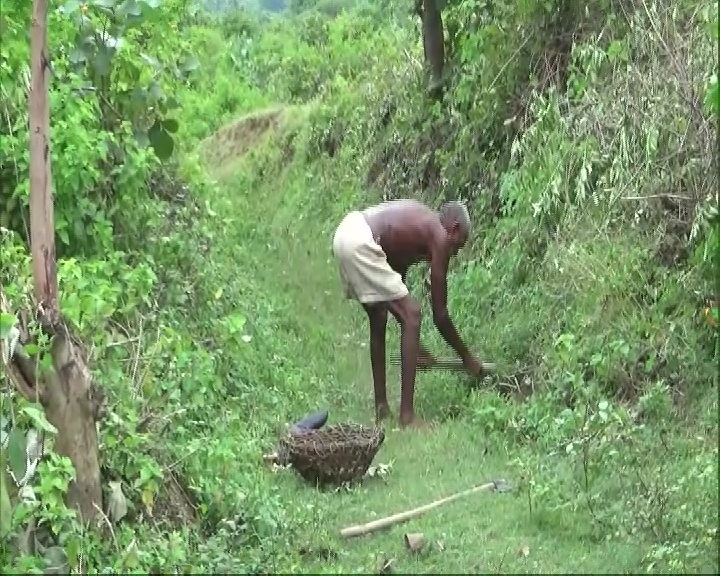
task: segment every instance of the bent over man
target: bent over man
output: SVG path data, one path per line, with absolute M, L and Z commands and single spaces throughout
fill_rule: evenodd
M 447 311 L 447 273 L 449 261 L 467 241 L 470 224 L 468 212 L 464 204 L 454 201 L 445 203 L 438 212 L 413 199 L 391 201 L 347 214 L 336 229 L 333 240 L 333 251 L 338 263 L 341 280 L 346 298 L 359 300 L 368 315 L 370 328 L 370 349 L 377 421 L 389 416 L 386 388 L 386 326 L 388 309 L 401 325 L 401 388 L 400 425 L 421 427 L 424 423 L 414 415 L 414 389 L 418 361 L 428 367 L 436 361 L 420 346 L 421 307 L 410 294 L 405 282 L 408 268 L 419 261 L 429 261 L 433 322 L 443 338 L 459 355 L 467 371 L 473 375 L 482 375 L 483 365 L 470 353 L 457 331 Z

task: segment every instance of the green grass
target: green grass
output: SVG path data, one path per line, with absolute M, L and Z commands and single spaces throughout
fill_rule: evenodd
M 586 512 L 560 511 L 531 515 L 527 500 L 520 492 L 474 494 L 384 531 L 350 540 L 340 538 L 340 529 L 407 510 L 500 477 L 517 486 L 511 462 L 519 449 L 485 439 L 474 424 L 462 419 L 442 421 L 435 429 L 422 431 L 398 430 L 396 419 L 386 424 L 386 439 L 374 462 L 390 466 L 385 478 L 373 477 L 349 489 L 319 491 L 301 480 L 292 470 L 266 471 L 266 483 L 277 488 L 279 499 L 301 509 L 303 530 L 293 540 L 289 551 L 285 543 L 272 555 L 277 559 L 276 572 L 309 573 L 377 573 L 381 565 L 391 559 L 393 573 L 407 573 L 558 572 L 622 573 L 638 570 L 647 548 L 637 541 L 598 541 L 593 538 Z M 266 267 L 253 271 L 257 285 L 285 295 L 292 302 L 291 319 L 303 335 L 297 342 L 298 353 L 307 360 L 307 392 L 315 406 L 297 407 L 298 418 L 306 409 L 329 408 L 331 423 L 349 421 L 371 423 L 373 415 L 372 388 L 364 313 L 356 303 L 343 300 L 329 248 L 333 222 L 322 220 L 288 227 L 289 217 L 277 213 L 258 225 L 265 241 L 252 244 L 252 252 Z M 439 420 L 445 407 L 437 402 L 463 401 L 463 377 L 427 373 L 417 375 L 416 409 L 422 417 Z M 275 198 L 260 193 L 252 212 L 258 214 L 276 204 L 288 215 L 292 212 L 290 191 L 279 189 Z M 396 418 L 399 399 L 399 370 L 395 367 L 388 367 L 388 395 Z M 425 549 L 417 555 L 405 550 L 403 536 L 409 532 L 422 532 L 426 539 Z M 392 320 L 389 327 L 388 352 L 398 346 L 398 330 Z M 236 182 L 224 164 L 221 179 L 229 184 Z
M 583 503 L 578 504 L 577 493 L 554 493 L 551 501 L 535 500 L 531 511 L 526 490 L 516 489 L 507 494 L 476 493 L 386 530 L 346 541 L 339 530 L 421 506 L 479 484 L 503 478 L 516 487 L 523 485 L 515 461 L 529 459 L 531 447 L 512 443 L 503 433 L 485 437 L 482 418 L 469 409 L 463 374 L 418 373 L 416 389 L 416 410 L 422 418 L 436 421 L 439 426 L 425 431 L 400 430 L 397 425 L 400 373 L 396 366 L 388 366 L 388 396 L 394 417 L 386 424 L 386 439 L 373 464 L 389 465 L 385 476 L 365 479 L 361 484 L 336 490 L 319 490 L 307 484 L 292 470 L 265 470 L 259 474 L 283 504 L 298 511 L 292 522 L 301 526 L 289 542 L 264 543 L 270 547 L 276 573 L 376 573 L 390 560 L 393 573 L 633 573 L 647 569 L 646 555 L 653 544 L 638 537 L 600 534 Z M 253 267 L 245 271 L 258 290 L 274 294 L 284 303 L 276 319 L 297 339 L 285 350 L 292 350 L 295 374 L 303 392 L 288 389 L 287 394 L 302 403 L 289 409 L 289 419 L 299 418 L 311 410 L 326 408 L 330 413 L 329 423 L 350 421 L 371 424 L 374 412 L 366 318 L 359 304 L 343 300 L 330 245 L 339 207 L 308 199 L 309 176 L 302 166 L 263 176 L 257 190 L 237 192 L 238 186 L 247 186 L 252 159 L 235 160 L 225 154 L 213 173 L 236 212 L 253 223 L 228 240 L 236 261 L 243 262 L 243 254 L 252 254 Z M 412 532 L 424 533 L 427 545 L 418 555 L 405 550 L 403 535 Z M 554 486 L 574 483 L 569 457 L 546 473 L 565 479 Z M 388 328 L 388 354 L 399 350 L 399 329 L 391 319 Z M 460 418 L 448 419 L 445 415 L 448 405 L 463 405 Z M 613 479 L 612 471 L 603 470 L 601 483 Z M 623 497 L 615 491 L 613 502 L 620 507 Z M 268 436 L 266 446 L 270 450 L 276 439 Z M 434 330 L 427 319 L 422 332 Z
M 296 547 L 308 551 L 292 570 L 299 573 L 374 573 L 385 560 L 392 560 L 395 573 L 560 572 L 620 573 L 637 569 L 645 550 L 636 544 L 592 543 L 586 516 L 559 513 L 551 518 L 531 518 L 527 501 L 517 493 L 478 493 L 449 504 L 388 530 L 351 540 L 343 540 L 338 533 L 343 528 L 414 508 L 482 483 L 502 477 L 517 485 L 510 462 L 515 455 L 502 445 L 488 444 L 471 423 L 447 420 L 434 429 L 420 432 L 399 430 L 396 421 L 388 422 L 385 442 L 374 462 L 391 466 L 386 478 L 369 478 L 351 490 L 319 491 L 309 486 L 290 470 L 268 473 L 270 482 L 278 483 L 283 500 L 302 503 L 312 516 Z M 372 389 L 363 312 L 356 303 L 340 301 L 334 265 L 317 256 L 327 248 L 321 244 L 324 237 L 317 237 L 317 244 L 281 242 L 283 248 L 271 258 L 267 273 L 283 278 L 282 288 L 297 298 L 297 312 L 307 324 L 320 323 L 328 330 L 332 352 L 331 378 L 325 383 L 331 422 L 351 421 L 372 422 Z M 437 417 L 443 408 L 430 403 L 436 378 L 431 374 L 420 374 L 417 382 L 418 412 L 428 418 Z M 427 551 L 415 556 L 404 549 L 403 537 L 408 531 L 425 534 Z M 399 397 L 399 371 L 389 367 L 388 376 L 389 397 L 396 416 Z M 305 256 L 302 273 L 282 275 L 291 260 Z M 387 348 L 397 344 L 397 329 Z M 333 558 L 320 558 L 329 549 Z
M 367 478 L 362 485 L 349 491 L 323 492 L 311 489 L 292 472 L 277 473 L 277 480 L 286 498 L 301 499 L 313 513 L 313 521 L 299 546 L 310 551 L 307 560 L 293 570 L 302 573 L 373 573 L 387 560 L 393 560 L 393 570 L 400 573 L 565 573 L 569 572 L 620 573 L 637 569 L 643 553 L 637 545 L 595 544 L 572 515 L 560 515 L 543 523 L 530 518 L 527 504 L 518 493 L 475 493 L 387 530 L 345 541 L 339 535 L 340 528 L 373 520 L 422 505 L 495 478 L 513 480 L 509 462 L 512 457 L 502 446 L 486 446 L 473 428 L 462 422 L 448 422 L 431 432 L 409 432 L 390 430 L 375 463 L 392 463 L 391 471 L 386 478 Z M 419 532 L 426 537 L 426 546 L 418 555 L 405 550 L 404 533 Z M 336 556 L 330 560 L 312 558 L 328 549 Z
M 551 518 L 530 518 L 527 500 L 517 493 L 480 493 L 469 496 L 388 530 L 351 540 L 342 540 L 340 529 L 414 508 L 482 483 L 502 477 L 517 485 L 510 463 L 515 455 L 502 445 L 488 444 L 471 423 L 447 420 L 434 429 L 420 432 L 399 430 L 395 420 L 386 424 L 387 437 L 374 463 L 390 465 L 386 478 L 369 478 L 351 490 L 319 491 L 305 483 L 291 470 L 267 473 L 280 489 L 281 498 L 293 502 L 302 502 L 312 516 L 296 546 L 309 552 L 291 570 L 298 573 L 372 573 L 390 559 L 395 573 L 413 573 L 554 572 L 622 573 L 637 570 L 645 550 L 636 544 L 592 543 L 586 516 L 560 513 Z M 356 303 L 339 301 L 339 289 L 333 264 L 312 256 L 304 261 L 303 272 L 284 277 L 283 288 L 297 298 L 297 313 L 304 316 L 308 326 L 321 321 L 332 339 L 332 378 L 326 382 L 331 423 L 353 420 L 370 424 L 373 415 L 371 382 L 364 315 Z M 443 408 L 430 403 L 436 378 L 431 374 L 420 374 L 417 384 L 417 404 L 421 417 L 436 418 Z M 409 531 L 425 534 L 427 550 L 417 556 L 404 549 L 403 535 Z M 319 237 L 318 245 L 296 244 L 295 252 L 287 243 L 282 249 L 288 260 L 324 250 Z M 399 370 L 388 368 L 388 395 L 396 417 L 399 398 Z M 286 265 L 277 253 L 267 272 L 281 274 Z M 388 340 L 388 349 L 397 344 L 397 328 Z M 277 566 L 278 571 L 289 570 L 289 566 Z M 329 549 L 333 558 L 323 557 Z

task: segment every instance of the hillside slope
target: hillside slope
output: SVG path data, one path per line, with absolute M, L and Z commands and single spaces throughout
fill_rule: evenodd
M 374 572 L 389 562 L 403 573 L 543 572 L 548 573 L 578 572 L 617 573 L 639 571 L 655 541 L 648 535 L 623 533 L 634 529 L 625 515 L 616 510 L 612 500 L 622 488 L 606 470 L 620 464 L 607 454 L 593 455 L 587 463 L 597 475 L 585 490 L 580 485 L 583 464 L 570 452 L 533 454 L 539 444 L 527 435 L 547 435 L 546 419 L 550 417 L 565 430 L 553 430 L 553 441 L 574 437 L 576 423 L 546 396 L 516 405 L 487 390 L 468 397 L 463 377 L 421 373 L 418 378 L 418 404 L 421 415 L 443 421 L 438 429 L 423 433 L 403 432 L 390 422 L 387 438 L 374 463 L 385 473 L 350 491 L 326 492 L 312 490 L 289 471 L 267 472 L 262 480 L 294 517 L 286 537 L 265 549 L 266 569 L 307 573 Z M 320 407 L 329 408 L 331 422 L 356 421 L 371 423 L 372 415 L 367 335 L 363 312 L 342 300 L 335 269 L 329 253 L 329 239 L 340 211 L 333 208 L 325 213 L 316 210 L 324 203 L 308 195 L 308 172 L 318 176 L 330 168 L 321 159 L 280 161 L 282 136 L 274 135 L 260 148 L 237 157 L 231 170 L 225 160 L 218 164 L 221 189 L 236 194 L 227 207 L 246 215 L 253 228 L 237 234 L 238 258 L 251 251 L 257 264 L 248 270 L 257 292 L 271 292 L 286 305 L 277 310 L 281 326 L 294 335 L 287 347 L 294 357 L 296 378 L 277 384 L 285 399 L 291 390 L 297 399 L 287 404 L 296 416 Z M 512 483 L 515 494 L 480 495 L 379 535 L 348 543 L 339 538 L 338 529 L 428 503 L 470 486 L 505 477 Z M 708 412 L 699 427 L 671 432 L 673 459 L 688 451 L 708 451 L 703 467 L 713 459 L 713 414 Z M 429 544 L 425 554 L 415 558 L 404 549 L 403 533 L 424 532 Z M 609 514 L 624 535 L 605 540 L 596 514 Z M 692 562 L 693 570 L 712 570 L 712 555 L 702 554 Z M 637 434 L 628 421 L 620 429 L 600 427 L 604 434 Z M 225 129 L 203 146 L 228 148 Z M 233 125 L 241 138 L 244 122 L 253 131 L 258 121 L 250 116 Z M 646 453 L 633 470 L 640 474 L 651 473 Z M 651 391 L 643 397 L 656 404 L 663 392 Z M 488 322 L 487 335 L 503 330 L 501 324 Z M 390 349 L 397 346 L 397 332 L 391 328 Z M 596 270 L 602 265 L 586 258 L 584 265 Z M 391 402 L 396 408 L 398 389 L 391 388 Z M 389 382 L 398 381 L 399 373 L 391 367 Z M 611 412 L 616 418 L 623 413 L 619 406 Z M 703 476 L 697 488 L 713 480 Z M 603 452 L 602 442 L 590 449 Z M 674 472 L 693 463 L 689 460 Z M 549 446 L 547 436 L 540 445 Z
M 19 573 L 46 570 L 161 573 L 578 572 L 716 573 L 718 569 L 718 321 L 717 10 L 715 1 L 603 0 L 590 6 L 559 0 L 498 1 L 448 0 L 443 6 L 447 68 L 443 95 L 428 94 L 419 20 L 407 0 L 353 6 L 343 0 L 293 2 L 291 11 L 270 15 L 232 8 L 218 17 L 176 1 L 131 3 L 113 11 L 106 2 L 70 3 L 49 15 L 53 65 L 51 96 L 53 180 L 60 308 L 76 328 L 109 401 L 99 438 L 102 531 L 88 530 L 64 501 L 73 463 L 48 448 L 22 486 L 3 489 L 0 565 Z M 334 228 L 347 211 L 398 196 L 418 198 L 435 207 L 447 198 L 466 200 L 473 220 L 472 240 L 453 263 L 449 278 L 449 310 L 469 345 L 501 368 L 479 386 L 460 373 L 420 373 L 416 409 L 439 426 L 424 432 L 398 430 L 392 419 L 372 476 L 355 486 L 324 492 L 262 462 L 286 424 L 317 408 L 328 408 L 331 422 L 371 422 L 373 416 L 367 325 L 359 307 L 343 300 L 330 247 Z M 29 182 L 27 88 L 30 15 L 24 2 L 3 3 L 0 78 L 4 122 L 0 130 L 0 280 L 15 312 L 27 307 L 33 284 L 27 221 Z M 340 540 L 339 528 L 397 512 L 499 477 L 511 483 L 511 493 L 478 494 L 386 532 L 351 541 Z M 4 378 L 0 428 L 16 476 L 28 466 L 22 452 L 44 421 L 36 399 L 21 396 Z M 421 338 L 439 356 L 449 352 L 426 313 Z M 415 556 L 404 549 L 404 532 L 424 532 L 427 548 Z M 408 278 L 411 289 L 428 309 L 420 265 Z M 389 367 L 390 405 L 398 410 L 399 372 Z M 398 327 L 389 323 L 388 351 L 398 350 Z M 3 339 L 14 320 L 3 313 Z
M 706 501 L 717 492 L 717 356 L 713 329 L 702 314 L 703 299 L 713 293 L 706 210 L 712 208 L 712 117 L 680 108 L 683 87 L 656 74 L 676 61 L 647 43 L 639 29 L 616 27 L 617 39 L 600 41 L 589 32 L 586 41 L 576 43 L 566 87 L 550 86 L 527 101 L 523 127 L 498 155 L 467 148 L 474 130 L 457 123 L 460 93 L 426 113 L 423 98 L 396 77 L 412 79 L 417 70 L 398 53 L 359 73 L 355 83 L 330 79 L 326 96 L 305 106 L 295 122 L 274 127 L 269 137 L 251 149 L 236 129 L 237 144 L 227 143 L 228 128 L 203 143 L 228 210 L 244 217 L 228 239 L 257 293 L 272 294 L 278 322 L 273 337 L 284 340 L 292 375 L 278 385 L 287 420 L 317 407 L 329 407 L 332 421 L 372 421 L 367 329 L 358 307 L 342 301 L 328 240 L 343 213 L 387 197 L 416 196 L 436 205 L 444 197 L 468 197 L 477 228 L 450 279 L 450 309 L 463 333 L 482 356 L 500 362 L 504 371 L 489 386 L 469 393 L 464 376 L 431 373 L 418 376 L 418 412 L 442 423 L 435 432 L 399 432 L 392 423 L 376 463 L 388 465 L 386 480 L 371 480 L 346 494 L 313 492 L 290 473 L 268 473 L 263 482 L 285 504 L 299 502 L 307 509 L 294 511 L 287 546 L 267 550 L 275 570 L 315 573 L 372 572 L 391 559 L 398 570 L 415 573 L 715 570 L 716 505 Z M 338 528 L 419 505 L 489 479 L 506 476 L 515 485 L 515 495 L 487 495 L 359 542 L 339 542 Z M 401 542 L 404 531 L 423 531 L 431 542 L 427 555 L 409 557 Z M 446 350 L 429 321 L 423 324 L 423 338 L 438 352 Z M 627 21 L 652 28 L 653 19 L 642 8 Z M 270 112 L 262 111 L 235 124 L 251 130 Z M 340 36 L 351 20 L 339 18 L 331 24 Z M 318 49 L 337 56 L 345 48 L 325 43 Z M 475 135 L 488 117 L 475 108 Z M 681 165 L 668 164 L 668 150 L 684 156 Z M 397 329 L 390 327 L 388 349 L 397 348 Z M 410 279 L 423 299 L 419 269 Z M 701 52 L 711 47 L 699 41 L 688 48 Z M 676 135 L 664 127 L 677 124 L 686 136 Z

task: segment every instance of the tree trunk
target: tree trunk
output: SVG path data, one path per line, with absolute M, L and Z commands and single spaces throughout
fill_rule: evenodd
M 76 478 L 69 486 L 68 505 L 76 509 L 84 521 L 93 521 L 102 509 L 102 496 L 99 457 L 99 442 L 96 424 L 106 414 L 106 399 L 103 389 L 97 385 L 88 368 L 82 344 L 73 337 L 69 327 L 59 319 L 57 325 L 50 325 L 46 316 L 36 318 L 44 333 L 52 337 L 51 353 L 53 362 L 53 370 L 42 370 L 36 358 L 25 357 L 16 352 L 4 367 L 7 375 L 18 391 L 29 401 L 39 400 L 44 409 L 48 420 L 58 431 L 54 444 L 54 451 L 69 458 L 75 468 Z M 20 343 L 24 345 L 30 342 L 28 325 L 21 313 L 20 324 Z M 0 286 L 0 309 L 4 312 L 12 312 L 8 301 Z
M 34 0 L 31 27 L 31 88 L 29 97 L 30 151 L 29 167 L 30 171 L 30 228 L 34 287 L 39 303 L 50 310 L 57 310 L 57 283 L 54 229 L 54 209 L 53 204 L 50 153 L 50 134 L 48 84 L 49 63 L 47 53 L 47 20 L 48 0 Z
M 56 452 L 69 458 L 74 466 L 77 479 L 69 487 L 68 504 L 76 509 L 84 521 L 93 521 L 102 510 L 102 495 L 99 462 L 99 447 L 96 423 L 105 413 L 104 393 L 95 383 L 88 368 L 82 343 L 74 337 L 71 329 L 62 319 L 59 312 L 50 154 L 50 130 L 48 92 L 47 21 L 48 0 L 34 0 L 31 29 L 31 89 L 29 98 L 30 146 L 30 211 L 34 296 L 36 307 L 34 319 L 51 339 L 52 370 L 42 370 L 36 359 L 14 353 L 4 369 L 18 391 L 31 401 L 40 401 L 48 419 L 59 431 L 54 445 Z M 24 345 L 31 339 L 26 317 L 20 312 L 20 343 Z M 11 313 L 10 305 L 0 286 L 0 309 Z
M 58 430 L 54 450 L 59 454 L 67 456 L 72 462 L 76 472 L 76 480 L 70 484 L 67 497 L 69 505 L 75 508 L 86 522 L 95 518 L 102 509 L 102 495 L 99 456 L 99 442 L 96 422 L 105 414 L 105 394 L 95 383 L 85 361 L 81 346 L 70 339 L 56 334 L 53 340 L 52 350 L 54 373 L 45 378 L 45 396 L 43 404 L 47 418 Z
M 437 0 L 423 0 L 422 20 L 423 30 L 423 42 L 426 65 L 428 65 L 432 76 L 432 87 L 439 87 L 442 83 L 442 78 L 444 63 L 444 39 L 443 26 L 441 12 L 437 4 Z

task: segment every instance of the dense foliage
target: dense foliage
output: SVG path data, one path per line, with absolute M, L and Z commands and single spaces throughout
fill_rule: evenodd
M 436 417 L 448 403 L 493 442 L 506 443 L 522 495 L 534 512 L 583 511 L 595 539 L 639 539 L 647 571 L 717 570 L 718 481 L 717 410 L 719 233 L 717 207 L 718 165 L 717 5 L 713 2 L 601 2 L 448 0 L 443 7 L 449 80 L 441 99 L 428 98 L 420 26 L 413 2 L 272 1 L 195 3 L 188 0 L 72 0 L 50 3 L 52 162 L 61 308 L 87 345 L 93 370 L 110 394 L 111 413 L 100 429 L 106 523 L 87 530 L 63 502 L 73 465 L 55 453 L 42 411 L 4 385 L 0 420 L 5 468 L 0 524 L 0 565 L 10 571 L 37 572 L 51 565 L 67 571 L 300 571 L 296 535 L 316 529 L 318 520 L 303 502 L 289 497 L 259 462 L 280 424 L 319 404 L 345 406 L 333 363 L 347 331 L 334 296 L 304 291 L 314 272 L 332 276 L 327 240 L 343 212 L 383 197 L 419 197 L 434 205 L 450 197 L 468 200 L 475 229 L 470 248 L 451 273 L 450 308 L 466 336 L 506 367 L 500 386 L 457 398 L 450 385 L 429 391 Z M 30 287 L 28 114 L 30 9 L 27 2 L 4 0 L 0 13 L 0 282 L 14 309 L 27 308 Z M 2 312 L 0 337 L 7 338 L 14 317 Z M 439 338 L 426 321 L 422 338 L 439 347 Z

